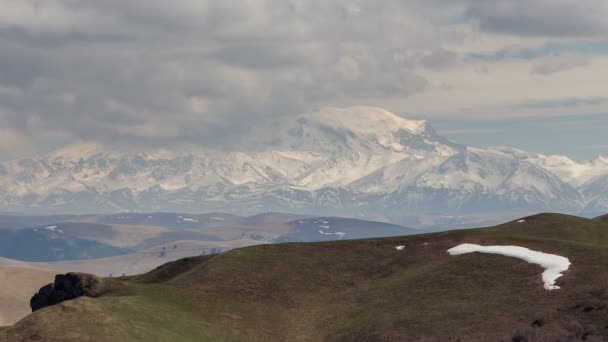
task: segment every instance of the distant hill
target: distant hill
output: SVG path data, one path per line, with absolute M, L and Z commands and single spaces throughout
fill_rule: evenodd
M 36 268 L 41 269 L 55 270 L 59 272 L 79 272 L 88 273 L 104 277 L 110 275 L 115 277 L 123 275 L 133 275 L 147 272 L 165 263 L 187 257 L 205 255 L 219 254 L 233 249 L 261 244 L 265 242 L 250 240 L 234 240 L 232 241 L 176 241 L 135 252 L 128 254 L 104 258 L 81 260 L 58 261 L 52 262 L 40 262 L 18 263 L 18 265 L 25 265 Z M 0 268 L 3 264 L 9 264 L 10 259 L 0 259 Z
M 302 219 L 286 223 L 290 228 L 288 232 L 275 239 L 274 242 L 310 242 L 368 238 L 373 237 L 399 236 L 415 234 L 421 234 L 421 230 L 412 229 L 393 224 L 353 219 L 332 217 L 321 217 L 317 218 Z
M 604 341 L 608 339 L 608 272 L 608 223 L 602 219 L 593 220 L 557 214 L 541 214 L 489 228 L 453 231 L 433 234 L 345 241 L 264 245 L 237 249 L 220 255 L 189 258 L 169 263 L 144 275 L 116 279 L 130 290 L 130 295 L 117 297 L 81 298 L 37 311 L 13 326 L 0 331 L 1 341 L 27 341 L 39 338 L 50 341 L 294 341 L 567 341 Z M 541 268 L 518 259 L 490 254 L 449 255 L 446 250 L 463 243 L 486 245 L 516 245 L 569 258 L 573 264 L 558 281 L 559 290 L 544 290 Z
M 61 222 L 72 221 L 79 217 L 75 215 L 52 215 L 46 216 L 15 214 L 0 214 L 0 229 L 10 229 L 29 228 L 37 226 L 49 225 L 54 223 Z
M 90 240 L 83 239 L 67 234 L 57 226 L 53 225 L 44 227 L 28 229 L 15 230 L 0 230 L 0 257 L 2 257 L 24 261 L 49 261 L 68 260 L 89 259 L 126 254 L 131 250 L 116 247 Z
M 271 212 L 258 214 L 250 216 L 241 216 L 219 212 L 198 214 L 174 212 L 151 212 L 147 213 L 125 212 L 126 213 L 104 214 L 60 215 L 37 215 L 15 214 L 0 214 L 0 229 L 10 229 L 15 230 L 23 228 L 29 228 L 67 222 L 78 223 L 95 223 L 105 225 L 128 225 L 153 226 L 182 229 L 207 227 L 217 227 L 235 225 L 251 225 L 265 223 L 287 222 L 310 216 L 286 213 Z
M 189 241 L 220 242 L 251 240 L 253 244 L 290 241 L 297 242 L 306 242 L 402 235 L 420 232 L 392 224 L 342 218 L 312 218 L 306 216 L 282 213 L 268 213 L 245 217 L 221 213 L 199 214 L 159 213 L 124 213 L 120 214 L 100 215 L 32 217 L 26 216 L 12 217 L 10 221 L 14 223 L 14 229 L 0 229 L 0 257 L 25 261 L 44 262 L 103 258 L 133 253 L 178 241 Z M 45 223 L 25 229 L 23 226 L 30 223 Z M 317 222 L 331 221 L 331 228 Z M 61 222 L 52 220 L 68 218 L 73 221 Z

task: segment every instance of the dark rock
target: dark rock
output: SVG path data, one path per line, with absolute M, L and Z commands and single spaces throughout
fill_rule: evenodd
M 538 320 L 533 321 L 531 325 L 531 326 L 536 328 L 541 327 L 545 324 L 544 320 L 542 319 L 536 319 Z
M 55 305 L 65 301 L 75 299 L 83 296 L 96 297 L 98 293 L 100 285 L 100 280 L 96 277 L 88 274 L 72 273 L 68 273 L 64 275 L 56 275 L 54 283 L 42 287 L 30 300 L 30 306 L 33 312 L 49 306 Z
M 526 342 L 528 339 L 524 336 L 520 335 L 516 335 L 512 337 L 512 342 Z

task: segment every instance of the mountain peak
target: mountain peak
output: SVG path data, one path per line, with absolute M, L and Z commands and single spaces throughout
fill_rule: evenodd
M 300 120 L 311 121 L 324 126 L 336 129 L 344 129 L 356 134 L 364 136 L 374 134 L 388 133 L 392 134 L 400 130 L 405 130 L 413 134 L 420 134 L 424 133 L 427 127 L 427 122 L 423 120 L 408 120 L 381 108 L 368 106 L 354 106 L 345 108 L 327 107 L 315 112 L 308 113 L 301 116 Z

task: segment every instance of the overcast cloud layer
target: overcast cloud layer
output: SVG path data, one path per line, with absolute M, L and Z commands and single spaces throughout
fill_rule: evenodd
M 177 145 L 183 143 L 228 146 L 255 124 L 327 105 L 379 105 L 402 115 L 434 119 L 540 117 L 608 113 L 606 82 L 608 72 L 608 3 L 602 0 L 363 0 L 356 1 L 318 0 L 0 0 L 0 151 L 14 157 L 44 152 L 52 147 L 83 140 L 95 140 L 103 143 Z

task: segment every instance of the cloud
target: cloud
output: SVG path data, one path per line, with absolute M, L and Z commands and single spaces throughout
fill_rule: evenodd
M 32 143 L 30 138 L 25 136 L 18 131 L 8 128 L 0 128 L 0 150 L 6 154 L 14 156 L 19 156 L 20 154 L 32 152 L 33 148 Z
M 497 0 L 493 1 L 475 0 L 465 1 L 465 14 L 467 18 L 476 22 L 482 30 L 500 33 L 527 36 L 595 36 L 608 32 L 608 24 L 605 19 L 608 14 L 608 4 L 602 0 Z
M 5 108 L 4 109 L 0 103 L 0 156 L 5 155 L 15 157 L 25 153 L 29 153 L 33 151 L 33 145 L 32 140 L 11 124 L 11 119 L 15 117 L 15 113 Z M 14 94 L 8 94 L 11 96 Z
M 564 71 L 573 69 L 578 67 L 582 67 L 588 65 L 588 59 L 582 56 L 572 55 L 555 55 L 544 58 L 539 59 L 534 62 L 531 68 L 532 72 L 536 74 L 544 75 L 548 75 L 558 73 Z
M 52 0 L 42 3 L 32 0 L 6 0 L 0 18 L 0 44 L 7 49 L 0 49 L 1 89 L 12 89 L 11 94 L 20 93 L 20 98 L 11 102 L 12 110 L 18 114 L 12 125 L 35 137 L 38 129 L 58 131 L 67 139 L 93 139 L 105 142 L 177 143 L 181 142 L 224 145 L 234 141 L 255 122 L 284 115 L 293 115 L 313 107 L 330 103 L 335 99 L 374 95 L 406 97 L 425 88 L 427 82 L 410 66 L 399 65 L 392 57 L 398 51 L 421 50 L 430 51 L 436 48 L 432 39 L 427 43 L 417 39 L 417 32 L 407 32 L 418 20 L 397 1 L 386 1 L 381 12 L 372 0 L 346 3 L 339 1 L 316 2 L 267 0 L 236 0 L 232 1 L 186 0 L 175 3 L 157 0 L 132 0 L 84 1 Z M 428 63 L 443 63 L 431 51 Z M 398 41 L 390 32 L 402 32 Z M 424 30 L 426 23 L 420 22 L 418 29 Z M 30 117 L 36 117 L 36 125 L 31 124 Z
M 430 53 L 421 56 L 420 61 L 421 65 L 428 68 L 435 69 L 443 69 L 451 66 L 458 62 L 459 56 L 457 53 L 440 48 L 430 52 Z
M 397 112 L 421 115 L 511 115 L 494 109 L 512 110 L 514 105 L 533 95 L 542 100 L 558 100 L 546 93 L 553 91 L 558 98 L 569 92 L 579 98 L 599 96 L 598 69 L 606 65 L 590 52 L 576 53 L 568 46 L 555 57 L 545 57 L 551 53 L 538 53 L 523 63 L 511 61 L 521 56 L 499 52 L 542 49 L 555 41 L 594 37 L 605 31 L 603 1 L 523 0 L 485 2 L 480 0 L 312 0 L 182 0 L 175 2 L 160 0 L 3 0 L 0 21 L 0 99 L 5 113 L 2 119 L 15 138 L 30 139 L 33 146 L 54 146 L 73 141 L 94 140 L 108 144 L 165 146 L 173 144 L 200 144 L 226 148 L 237 143 L 255 125 L 327 105 L 374 104 Z M 571 90 L 570 85 L 580 81 L 574 72 L 594 80 L 589 87 Z M 540 87 L 538 74 L 556 89 Z M 496 58 L 471 58 L 476 52 Z
M 516 106 L 518 108 L 530 108 L 534 109 L 553 108 L 571 108 L 581 106 L 595 106 L 604 105 L 608 104 L 608 97 L 593 97 L 591 98 L 561 98 L 557 100 L 532 101 L 528 101 L 523 103 Z

